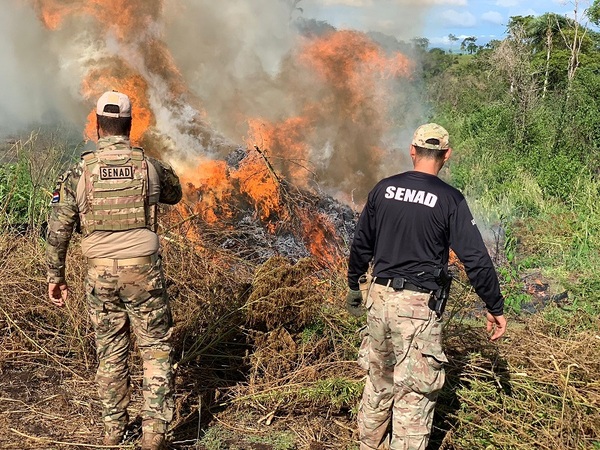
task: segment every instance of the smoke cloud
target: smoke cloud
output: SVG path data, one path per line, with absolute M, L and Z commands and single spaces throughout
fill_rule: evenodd
M 76 59 L 69 60 L 68 52 L 60 49 L 59 39 L 41 25 L 32 8 L 24 3 L 10 0 L 3 3 L 3 11 L 0 15 L 0 57 L 3 62 L 0 72 L 0 132 L 9 133 L 37 123 L 54 122 L 59 118 L 81 126 L 84 122 L 87 112 L 78 93 L 81 75 L 71 64 Z M 73 71 L 71 81 L 68 74 Z
M 121 89 L 134 98 L 134 120 L 148 126 L 139 133 L 139 143 L 171 159 L 188 160 L 197 157 L 222 158 L 238 145 L 260 146 L 286 175 L 299 178 L 301 171 L 331 193 L 351 193 L 355 188 L 359 203 L 378 178 L 404 168 L 410 134 L 424 114 L 415 100 L 410 61 L 397 52 L 402 48 L 390 35 L 384 49 L 361 32 L 337 32 L 325 23 L 310 20 L 310 11 L 319 8 L 318 1 L 266 0 L 216 2 L 212 0 L 104 0 L 91 2 L 84 0 L 6 0 L 0 22 L 0 55 L 6 63 L 0 75 L 0 118 L 4 132 L 42 122 L 61 120 L 83 130 L 88 123 L 88 136 L 95 100 L 105 89 Z M 394 35 L 406 39 L 418 34 L 418 24 L 429 2 L 403 1 L 370 2 L 363 26 L 376 30 L 402 30 Z M 384 23 L 386 5 L 399 13 L 392 29 Z M 317 43 L 317 37 L 330 47 Z

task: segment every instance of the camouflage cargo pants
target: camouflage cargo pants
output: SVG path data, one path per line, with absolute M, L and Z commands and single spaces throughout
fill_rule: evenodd
M 389 287 L 372 284 L 367 301 L 368 314 L 367 318 L 368 332 L 363 341 L 359 363 L 369 371 L 358 415 L 361 450 L 384 448 L 395 450 L 425 450 L 431 430 L 436 399 L 445 379 L 443 363 L 447 361 L 441 347 L 441 324 L 435 320 L 435 315 L 427 306 L 429 294 L 406 290 L 396 291 Z
M 96 344 L 99 363 L 96 380 L 103 409 L 102 415 L 107 433 L 122 432 L 128 421 L 127 407 L 130 399 L 129 389 L 130 385 L 128 361 L 130 345 L 130 330 L 134 331 L 143 362 L 143 391 L 144 403 L 141 413 L 144 420 L 153 431 L 164 433 L 173 413 L 173 382 L 171 332 L 172 320 L 164 283 L 164 276 L 160 259 L 155 258 L 142 265 L 106 266 L 89 263 L 86 281 L 86 287 L 90 316 L 96 330 Z

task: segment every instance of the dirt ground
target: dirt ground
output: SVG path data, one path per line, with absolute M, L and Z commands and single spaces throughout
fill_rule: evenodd
M 0 435 L 0 448 L 13 450 L 38 449 L 58 450 L 69 449 L 101 448 L 102 425 L 99 419 L 100 406 L 92 373 L 74 374 L 64 370 L 17 362 L 2 364 L 0 375 L 0 429 L 5 430 Z M 273 450 L 300 448 L 315 450 L 334 448 L 351 448 L 354 424 L 350 414 L 332 414 L 317 409 L 305 411 L 303 415 L 291 417 L 288 413 L 279 414 L 275 410 L 260 417 L 253 407 L 245 408 L 243 404 L 225 412 L 213 399 L 213 403 L 198 407 L 201 417 L 184 418 L 180 416 L 175 419 L 168 448 L 186 450 L 244 449 Z M 131 420 L 126 443 L 120 449 L 135 449 L 138 443 L 141 421 L 136 414 L 141 407 L 140 378 L 138 373 L 132 380 L 132 401 L 130 407 Z M 179 390 L 175 400 L 181 404 L 189 394 Z M 333 446 L 332 440 L 340 439 L 340 446 Z

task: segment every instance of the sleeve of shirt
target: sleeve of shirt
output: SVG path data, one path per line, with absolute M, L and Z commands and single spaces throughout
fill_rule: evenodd
M 493 264 L 483 240 L 464 198 L 458 205 L 450 220 L 450 245 L 464 265 L 468 277 L 476 292 L 486 305 L 489 312 L 497 316 L 503 314 L 504 300 L 500 290 L 498 278 Z
M 359 281 L 360 276 L 367 272 L 370 262 L 373 257 L 375 242 L 375 227 L 376 223 L 375 216 L 375 210 L 373 198 L 374 194 L 371 192 L 357 224 L 353 241 L 351 246 L 348 267 L 348 285 L 351 290 L 359 290 Z
M 51 209 L 48 224 L 46 257 L 47 261 L 47 279 L 49 283 L 60 283 L 65 282 L 65 264 L 68 247 L 74 228 L 78 224 L 79 220 L 78 208 L 76 198 L 76 189 L 78 178 L 74 177 L 72 172 L 68 171 L 59 178 L 51 200 Z
M 160 191 L 159 202 L 162 203 L 172 205 L 176 204 L 182 199 L 182 187 L 178 177 L 170 165 L 154 158 L 149 157 L 148 160 L 155 168 L 158 174 L 160 182 Z

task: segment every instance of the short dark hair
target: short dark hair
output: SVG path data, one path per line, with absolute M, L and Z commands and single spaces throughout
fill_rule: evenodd
M 115 136 L 129 136 L 131 131 L 132 121 L 132 117 L 123 117 L 119 118 L 113 117 L 101 116 L 97 114 L 96 116 L 97 120 L 97 128 L 103 130 L 105 134 Z M 116 105 L 106 105 L 104 109 L 105 112 L 114 113 L 118 113 L 120 108 Z
M 444 158 L 447 152 L 447 149 L 445 150 L 430 149 L 417 146 L 414 146 L 416 150 L 416 155 L 420 158 L 430 159 L 434 159 L 439 162 L 444 160 Z

